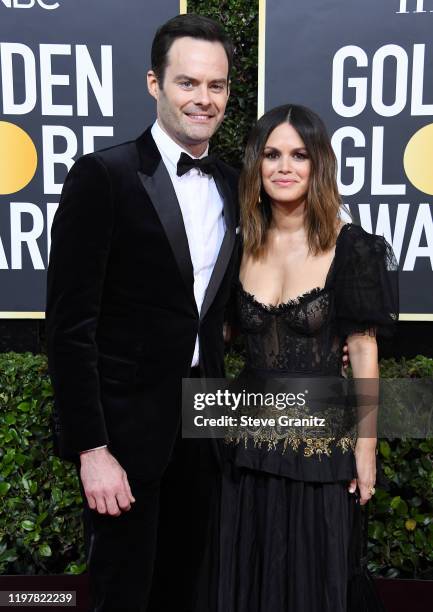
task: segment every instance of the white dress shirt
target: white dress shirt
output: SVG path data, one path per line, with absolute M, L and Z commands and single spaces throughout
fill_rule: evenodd
M 194 295 L 198 310 L 200 312 L 206 290 L 219 252 L 225 231 L 225 227 L 223 215 L 223 202 L 212 176 L 201 172 L 198 168 L 193 168 L 182 176 L 177 176 L 177 163 L 182 152 L 189 153 L 172 140 L 172 139 L 161 127 L 157 120 L 152 127 L 151 132 L 172 181 L 180 207 L 185 227 L 194 273 Z M 197 335 L 191 366 L 199 365 L 199 344 Z M 205 157 L 209 153 L 207 148 L 201 157 Z

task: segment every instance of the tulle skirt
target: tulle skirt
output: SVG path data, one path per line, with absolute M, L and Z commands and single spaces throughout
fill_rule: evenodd
M 321 483 L 298 481 L 285 477 L 238 467 L 227 462 L 224 470 L 221 492 L 217 612 L 346 612 L 349 574 L 348 561 L 356 501 L 353 495 L 348 493 L 348 482 Z
M 219 502 L 213 505 L 213 517 L 207 539 L 208 543 L 198 587 L 195 612 L 386 612 L 367 568 L 367 544 L 368 506 L 360 506 L 356 494 L 348 494 L 348 482 L 306 482 L 243 467 L 228 462 L 224 465 Z

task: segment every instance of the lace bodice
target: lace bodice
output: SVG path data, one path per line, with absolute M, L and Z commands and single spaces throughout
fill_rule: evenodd
M 341 230 L 337 240 L 334 259 L 327 276 L 325 286 L 314 288 L 295 299 L 276 306 L 262 304 L 238 282 L 236 292 L 238 322 L 246 341 L 247 367 L 255 369 L 268 370 L 314 376 L 338 376 L 341 369 L 342 348 L 347 334 L 374 329 L 380 334 L 389 334 L 398 315 L 397 274 L 397 265 L 391 248 L 383 237 L 368 234 L 361 227 L 347 223 Z
M 245 338 L 247 353 L 247 366 L 256 369 L 267 369 L 295 373 L 302 373 L 314 375 L 326 374 L 333 375 L 338 374 L 342 344 L 341 340 L 337 337 L 332 315 L 334 310 L 334 295 L 329 287 L 312 289 L 295 300 L 274 307 L 261 304 L 239 284 L 237 301 L 239 320 Z

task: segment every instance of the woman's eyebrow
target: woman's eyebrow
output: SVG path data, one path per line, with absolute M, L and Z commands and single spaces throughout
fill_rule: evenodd
M 280 148 L 279 150 L 277 147 L 269 146 L 269 145 L 264 147 L 265 152 L 266 150 L 280 152 Z M 296 152 L 302 151 L 307 152 L 307 151 L 306 147 L 296 147 L 290 150 Z

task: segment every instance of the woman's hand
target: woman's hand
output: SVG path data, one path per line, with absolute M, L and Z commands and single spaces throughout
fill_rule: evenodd
M 355 492 L 357 485 L 360 493 L 360 504 L 365 505 L 372 496 L 376 478 L 377 409 L 379 393 L 379 378 L 377 344 L 374 334 L 368 333 L 351 334 L 347 339 L 348 350 L 353 372 L 356 393 L 358 397 L 362 399 L 361 403 L 358 407 L 358 437 L 355 449 L 355 455 L 358 478 L 351 481 L 348 488 L 351 493 Z
M 359 438 L 356 444 L 355 451 L 356 466 L 358 478 L 350 481 L 349 488 L 349 492 L 354 493 L 358 485 L 360 495 L 360 504 L 363 505 L 367 503 L 372 496 L 372 489 L 374 488 L 376 480 L 376 439 L 364 438 Z

